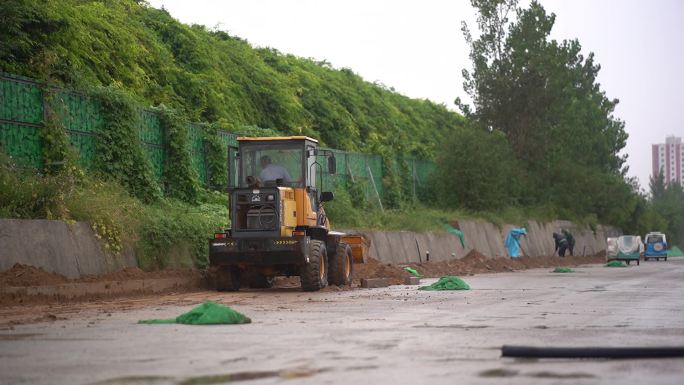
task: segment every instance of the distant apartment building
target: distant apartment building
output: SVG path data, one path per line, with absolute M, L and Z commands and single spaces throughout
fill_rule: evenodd
M 666 184 L 674 182 L 684 186 L 684 146 L 682 146 L 682 139 L 674 136 L 668 136 L 665 143 L 657 144 L 652 145 L 652 166 L 653 164 L 652 175 L 655 176 L 662 170 L 664 176 L 664 180 Z

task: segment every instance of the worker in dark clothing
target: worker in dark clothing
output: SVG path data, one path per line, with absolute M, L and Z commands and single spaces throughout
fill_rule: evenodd
M 564 257 L 565 255 L 566 250 L 568 246 L 568 242 L 566 238 L 562 234 L 554 232 L 553 236 L 555 243 L 555 251 L 553 252 L 557 251 L 560 257 Z
M 574 236 L 566 229 L 563 229 L 562 232 L 567 241 L 567 246 L 571 256 L 574 256 L 574 252 L 575 240 Z

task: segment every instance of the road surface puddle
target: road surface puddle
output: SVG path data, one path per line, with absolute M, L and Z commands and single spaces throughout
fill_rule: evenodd
M 572 379 L 591 378 L 595 378 L 595 376 L 591 374 L 579 372 L 566 373 L 562 373 L 547 371 L 543 371 L 541 372 L 534 372 L 521 374 L 522 376 L 536 378 L 561 379 Z M 514 377 L 520 375 L 519 371 L 501 368 L 496 368 L 494 369 L 490 369 L 479 372 L 479 377 L 491 377 L 489 378 L 499 377 L 503 378 L 510 377 Z
M 498 369 L 490 369 L 482 371 L 479 374 L 480 377 L 512 377 L 517 375 L 519 371 L 500 368 L 496 368 Z
M 40 336 L 43 334 L 35 333 L 14 333 L 12 334 L 0 334 L 0 341 L 12 341 L 26 339 L 38 336 Z
M 283 379 L 296 379 L 308 377 L 327 371 L 328 369 L 295 368 L 277 371 L 250 371 L 213 375 L 191 377 L 179 382 L 179 385 L 205 385 L 220 384 L 247 381 L 268 378 L 279 377 Z
M 165 376 L 124 376 L 105 380 L 93 383 L 90 385 L 120 385 L 151 384 L 167 383 L 172 382 L 173 378 Z

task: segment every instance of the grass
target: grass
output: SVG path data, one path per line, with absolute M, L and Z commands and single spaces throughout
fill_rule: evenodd
M 497 211 L 471 211 L 459 209 L 441 209 L 418 204 L 400 209 L 382 210 L 373 206 L 355 206 L 342 194 L 336 193 L 334 201 L 326 204 L 326 212 L 332 223 L 334 228 L 343 229 L 376 230 L 400 230 L 420 232 L 446 232 L 444 225 L 455 220 L 479 220 L 492 223 L 500 228 L 507 224 L 511 224 L 525 227 L 531 219 L 544 223 L 555 220 L 558 216 L 553 215 L 557 212 L 550 208 L 524 208 L 512 207 Z M 597 223 L 591 218 L 567 218 L 575 223 L 591 229 Z

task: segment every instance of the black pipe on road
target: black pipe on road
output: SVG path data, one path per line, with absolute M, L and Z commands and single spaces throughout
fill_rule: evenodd
M 661 358 L 684 357 L 684 347 L 546 347 L 516 346 L 504 345 L 502 348 L 502 357 L 529 358 L 576 358 L 583 359 L 587 358 L 606 359 L 631 359 L 654 358 Z

